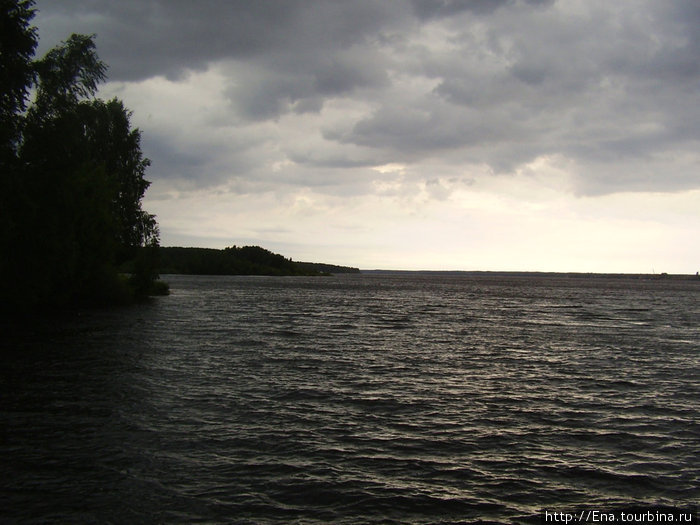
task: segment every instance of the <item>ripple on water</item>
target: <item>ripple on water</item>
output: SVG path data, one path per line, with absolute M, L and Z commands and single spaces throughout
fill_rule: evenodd
M 360 275 L 328 278 L 171 277 L 172 295 L 135 309 L 91 313 L 7 329 L 7 352 L 3 353 L 2 421 L 7 437 L 2 443 L 4 515 L 9 521 L 311 523 L 402 523 L 539 522 L 538 510 L 638 504 L 690 505 L 697 501 L 697 459 L 700 455 L 698 360 L 697 284 L 624 282 L 513 277 Z

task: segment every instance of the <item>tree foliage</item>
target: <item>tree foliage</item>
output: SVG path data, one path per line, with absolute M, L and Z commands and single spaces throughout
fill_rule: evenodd
M 2 17 L 0 21 L 0 146 L 2 150 L 0 160 L 4 164 L 11 161 L 20 130 L 17 114 L 26 108 L 26 102 L 34 76 L 34 69 L 31 62 L 37 43 L 37 30 L 29 25 L 33 16 L 32 1 L 0 0 Z
M 360 273 L 359 269 L 328 264 L 296 262 L 258 246 L 247 246 L 239 247 L 233 246 L 224 249 L 169 247 L 161 248 L 159 270 L 164 273 L 215 275 L 314 275 L 336 273 Z
M 106 101 L 95 98 L 98 86 L 106 77 L 106 66 L 96 54 L 94 36 L 74 35 L 37 60 L 33 59 L 37 32 L 29 24 L 34 13 L 31 0 L 0 0 L 2 21 L 0 68 L 3 129 L 1 167 L 2 243 L 6 250 L 0 262 L 0 291 L 5 309 L 30 309 L 41 306 L 94 302 L 108 303 L 127 292 L 120 287 L 116 267 L 127 259 L 136 256 L 139 246 L 158 246 L 158 230 L 155 217 L 142 210 L 141 201 L 150 183 L 143 177 L 150 161 L 142 156 L 140 130 L 131 128 L 130 113 L 118 99 Z M 143 268 L 147 278 L 140 278 L 139 290 L 144 291 L 153 278 L 153 269 Z M 33 100 L 27 105 L 30 92 L 34 92 Z
M 191 248 L 171 247 L 161 248 L 160 268 L 163 273 L 195 274 L 204 275 L 316 275 L 320 273 L 312 268 L 304 267 L 288 258 L 257 246 L 248 246 L 240 247 L 232 246 L 222 250 L 205 248 Z

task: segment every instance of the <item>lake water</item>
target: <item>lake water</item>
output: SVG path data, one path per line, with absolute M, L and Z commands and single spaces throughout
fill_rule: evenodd
M 564 512 L 635 505 L 687 507 L 700 501 L 700 281 L 465 275 L 364 274 L 313 278 L 167 276 L 173 294 L 136 307 L 39 319 L 26 326 L 3 322 L 0 422 L 3 428 L 0 521 L 15 523 L 415 523 L 540 522 L 542 509 Z

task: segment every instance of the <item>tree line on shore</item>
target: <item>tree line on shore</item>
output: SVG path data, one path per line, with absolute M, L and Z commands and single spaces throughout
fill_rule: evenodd
M 236 275 L 315 275 L 335 273 L 358 273 L 360 269 L 319 263 L 296 262 L 258 246 L 247 246 L 239 247 L 233 246 L 223 249 L 171 247 L 160 247 L 158 251 L 158 271 L 162 274 Z M 125 271 L 132 270 L 126 266 Z
M 141 202 L 149 183 L 144 177 L 150 161 L 141 154 L 141 132 L 131 126 L 129 111 L 119 99 L 105 101 L 95 97 L 99 83 L 105 80 L 107 67 L 97 56 L 94 36 L 74 34 L 40 58 L 34 58 L 38 40 L 37 29 L 30 24 L 35 14 L 34 0 L 0 0 L 0 226 L 0 309 L 7 311 L 25 311 L 71 305 L 91 305 L 124 302 L 153 293 L 157 275 L 155 252 L 160 240 L 156 218 L 142 209 Z M 119 267 L 131 259 L 133 274 L 127 278 L 119 273 Z

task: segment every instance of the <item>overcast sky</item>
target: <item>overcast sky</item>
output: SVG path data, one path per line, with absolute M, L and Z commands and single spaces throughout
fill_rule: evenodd
M 158 216 L 162 245 L 217 247 L 256 244 L 298 260 L 334 263 L 365 268 L 696 273 L 700 268 L 700 8 L 698 0 L 345 0 L 325 1 L 119 0 L 38 0 L 35 22 L 40 29 L 40 54 L 73 33 L 97 33 L 98 54 L 109 66 L 109 80 L 100 91 L 101 98 L 120 97 L 133 112 L 133 123 L 143 131 L 143 151 L 152 161 L 144 208 Z

